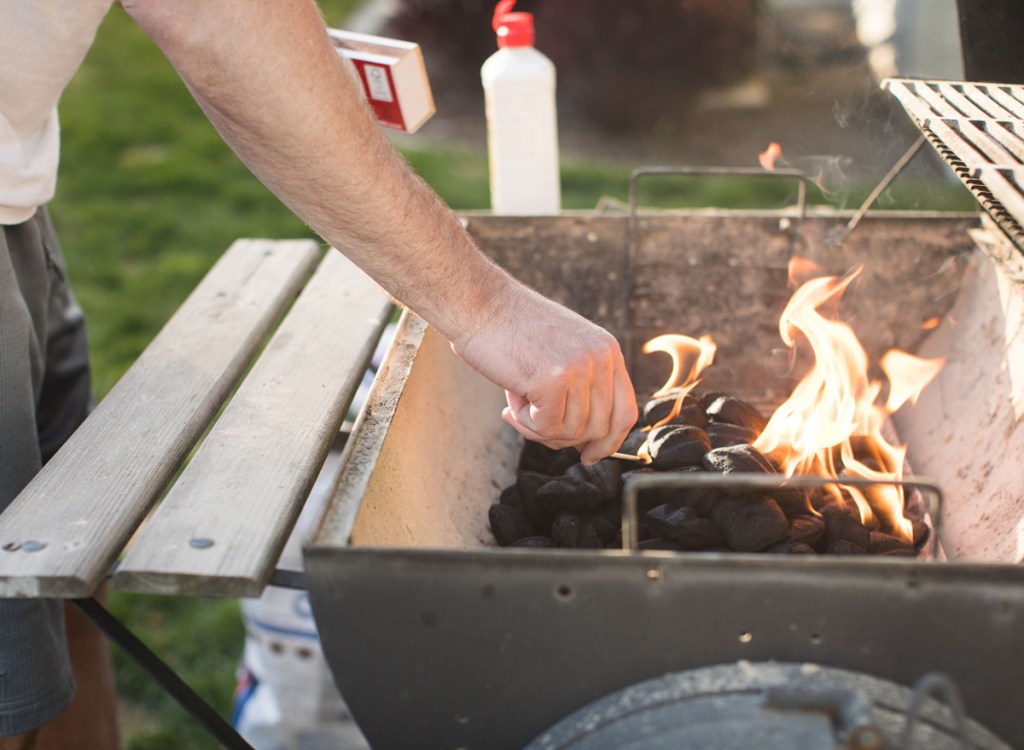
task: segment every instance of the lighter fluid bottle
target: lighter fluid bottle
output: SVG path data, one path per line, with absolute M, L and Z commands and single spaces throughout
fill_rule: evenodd
M 487 120 L 492 210 L 498 214 L 534 215 L 557 214 L 560 210 L 560 190 L 556 108 L 555 101 L 555 67 L 547 57 L 534 48 L 534 27 L 532 13 L 510 12 L 516 0 L 501 0 L 495 10 L 493 24 L 497 37 L 499 50 L 486 60 L 481 69 Z

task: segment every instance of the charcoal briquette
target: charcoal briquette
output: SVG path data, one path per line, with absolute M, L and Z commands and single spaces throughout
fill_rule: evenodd
M 622 502 L 618 499 L 614 499 L 600 504 L 589 513 L 598 516 L 617 526 L 621 524 L 622 512 Z
M 709 439 L 712 449 L 736 445 L 752 443 L 760 435 L 758 431 L 743 426 L 724 423 L 711 423 L 705 429 Z
M 497 542 L 503 546 L 508 546 L 522 538 L 536 535 L 536 531 L 529 522 L 524 512 L 517 508 L 499 504 L 492 504 L 489 509 L 488 516 L 491 528 Z
M 667 418 L 674 408 L 679 398 L 678 394 L 671 394 L 653 398 L 645 403 L 642 410 L 644 423 L 649 427 L 657 424 Z
M 588 482 L 577 477 L 567 476 L 561 476 L 552 479 L 540 487 L 536 494 L 537 500 L 541 507 L 548 512 L 554 514 L 563 511 L 576 512 L 593 509 L 602 503 L 607 498 L 600 490 Z
M 808 497 L 808 492 L 805 488 L 791 487 L 781 487 L 770 490 L 770 494 L 780 506 L 785 514 L 791 517 L 812 512 L 812 507 Z
M 558 476 L 564 474 L 567 469 L 574 464 L 579 462 L 580 458 L 580 453 L 575 448 L 569 447 L 557 451 L 555 456 L 551 464 L 549 472 L 552 476 Z
M 621 514 L 613 521 L 598 513 L 584 513 L 580 515 L 584 522 L 590 524 L 593 529 L 602 543 L 606 543 L 615 537 L 620 530 L 621 522 Z
M 557 454 L 557 451 L 534 441 L 526 440 L 520 455 L 519 470 L 549 474 L 551 465 Z
M 888 550 L 877 554 L 883 557 L 887 556 L 892 557 L 917 557 L 917 551 L 909 547 L 907 548 L 901 548 Z
M 552 523 L 551 530 L 552 537 L 558 546 L 577 549 L 597 549 L 603 546 L 601 541 L 593 525 L 584 520 L 581 516 L 575 513 L 560 513 Z
M 706 414 L 712 423 L 720 422 L 743 426 L 755 430 L 759 435 L 764 429 L 768 422 L 756 408 L 746 402 L 736 398 L 727 396 L 722 396 L 711 402 L 706 408 Z
M 716 471 L 727 475 L 734 473 L 776 473 L 775 468 L 766 456 L 750 445 L 744 444 L 713 449 L 704 455 L 703 466 L 710 471 Z M 731 492 L 735 494 L 747 492 L 745 488 L 737 488 Z
M 605 458 L 590 466 L 585 466 L 578 462 L 567 469 L 566 476 L 576 477 L 594 486 L 608 499 L 620 496 L 621 492 L 622 472 L 621 462 L 615 459 Z
M 648 452 L 652 459 L 652 466 L 657 469 L 666 470 L 701 465 L 705 455 L 711 448 L 707 435 L 702 429 L 690 426 L 674 425 L 667 425 L 651 431 L 648 437 Z
M 638 509 L 645 510 L 666 502 L 673 502 L 678 490 L 671 488 L 654 488 L 640 490 L 638 498 Z M 632 477 L 638 476 L 663 474 L 648 466 L 624 472 L 622 478 L 624 486 Z
M 680 394 L 676 391 L 663 396 L 652 399 L 643 406 L 643 422 L 648 426 L 653 426 L 666 420 L 675 408 Z M 679 406 L 679 413 L 669 422 L 675 424 L 703 427 L 708 423 L 705 414 L 699 400 L 690 394 L 686 394 Z
M 799 515 L 791 518 L 789 530 L 785 540 L 790 543 L 801 543 L 813 546 L 817 545 L 823 538 L 825 533 L 825 523 L 821 517 L 810 515 Z
M 803 542 L 785 541 L 766 548 L 763 552 L 774 554 L 808 554 L 813 555 L 817 554 L 816 550 L 810 545 Z
M 683 551 L 683 549 L 678 543 L 664 538 L 657 537 L 643 540 L 638 543 L 638 549 L 645 550 Z
M 555 542 L 551 537 L 543 536 L 530 536 L 518 540 L 510 545 L 511 547 L 528 548 L 552 548 L 556 546 Z
M 629 455 L 636 455 L 640 449 L 645 443 L 647 439 L 647 432 L 640 428 L 635 428 L 629 432 L 617 452 Z
M 839 539 L 827 545 L 826 550 L 828 554 L 844 556 L 861 556 L 870 554 L 865 548 L 844 539 Z
M 537 493 L 540 487 L 552 480 L 551 476 L 536 472 L 520 472 L 517 476 L 516 487 L 519 500 L 519 506 L 526 515 L 528 520 L 535 528 L 540 529 L 549 527 L 554 515 L 546 510 L 538 500 Z
M 726 498 L 719 502 L 712 512 L 711 517 L 723 536 L 727 545 L 734 550 L 742 552 L 755 552 L 785 540 L 791 524 L 774 500 L 757 495 L 742 495 Z
M 871 532 L 861 523 L 859 511 L 855 507 L 832 504 L 823 508 L 821 512 L 825 527 L 825 544 L 827 549 L 831 549 L 837 541 L 845 541 L 867 550 L 870 545 Z
M 519 508 L 520 504 L 517 485 L 513 484 L 503 489 L 500 494 L 499 499 L 500 504 L 512 507 Z
M 909 542 L 889 534 L 878 532 L 870 532 L 870 538 L 869 551 L 874 554 L 881 554 L 897 550 L 902 550 L 913 554 L 914 550 L 913 545 Z
M 659 536 L 677 543 L 684 550 L 699 550 L 720 544 L 723 537 L 712 521 L 700 517 L 693 508 L 686 506 L 663 505 L 649 511 L 645 516 L 645 520 Z

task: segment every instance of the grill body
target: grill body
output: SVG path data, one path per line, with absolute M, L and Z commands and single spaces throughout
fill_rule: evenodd
M 564 716 L 607 693 L 665 673 L 740 660 L 810 662 L 851 670 L 909 685 L 928 671 L 943 670 L 960 686 L 970 715 L 1013 746 L 1024 746 L 1015 681 L 1024 667 L 1024 589 L 1018 566 L 971 561 L 939 563 L 903 560 L 787 559 L 769 556 L 496 549 L 487 527 L 486 509 L 513 477 L 521 443 L 498 417 L 504 395 L 459 362 L 439 336 L 407 317 L 350 441 L 338 489 L 305 556 L 311 597 L 324 648 L 342 692 L 374 747 L 518 748 Z M 801 365 L 779 357 L 777 319 L 788 297 L 785 268 L 790 255 L 804 255 L 839 273 L 862 261 L 866 271 L 845 308 L 873 361 L 892 346 L 917 352 L 931 335 L 920 323 L 950 313 L 978 248 L 967 235 L 977 217 L 895 216 L 868 219 L 838 247 L 828 241 L 849 217 L 706 213 L 641 215 L 634 225 L 622 216 L 576 215 L 538 219 L 469 216 L 469 229 L 483 249 L 528 283 L 608 327 L 624 343 L 641 396 L 661 386 L 669 365 L 637 354 L 643 340 L 662 333 L 712 334 L 719 343 L 718 365 L 707 373 L 705 388 L 729 391 L 769 409 L 789 393 Z M 944 486 L 950 504 L 986 502 Z M 1003 535 L 1014 538 L 1016 521 L 1009 519 Z M 949 409 L 966 409 L 949 397 Z

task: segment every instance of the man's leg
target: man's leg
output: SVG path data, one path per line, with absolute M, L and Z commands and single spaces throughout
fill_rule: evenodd
M 53 282 L 49 299 L 45 367 L 36 415 L 42 464 L 48 462 L 86 417 L 92 406 L 91 377 L 84 317 L 68 286 L 64 260 L 48 216 L 44 214 L 40 217 L 43 245 Z M 70 706 L 40 731 L 35 750 L 59 750 L 73 747 L 91 750 L 113 750 L 121 745 L 117 709 L 117 695 L 107 639 L 98 628 L 73 605 L 65 603 L 64 612 L 69 654 L 77 690 Z M 105 597 L 105 585 L 95 595 L 102 601 Z
M 67 750 L 72 747 L 87 750 L 113 750 L 120 747 L 120 731 L 117 713 L 117 693 L 110 660 L 109 646 L 106 638 L 93 623 L 72 605 L 65 604 L 65 616 L 69 653 L 77 689 L 71 705 L 54 720 L 41 729 L 34 750 Z
M 62 349 L 83 347 L 85 342 L 70 344 L 85 333 L 75 333 L 77 309 L 66 286 L 59 251 L 43 211 L 24 224 L 2 228 L 0 235 L 0 443 L 0 509 L 6 507 L 40 468 L 45 452 L 47 459 L 80 421 L 80 416 L 61 420 L 53 415 L 74 411 L 73 402 L 81 397 L 81 377 L 45 382 L 51 359 L 63 360 Z M 0 600 L 0 737 L 0 749 L 35 747 L 35 729 L 50 722 L 68 706 L 74 688 L 68 656 L 62 602 L 43 600 Z M 77 732 L 75 741 L 62 747 L 100 748 L 115 746 L 91 744 L 91 737 Z M 81 692 L 103 694 L 86 681 Z M 50 409 L 51 398 L 69 403 Z M 92 725 L 103 721 L 92 715 L 87 723 Z M 77 410 L 81 416 L 87 411 L 87 403 Z M 51 394 L 44 404 L 41 399 L 44 392 Z M 62 364 L 57 362 L 54 372 L 61 372 Z

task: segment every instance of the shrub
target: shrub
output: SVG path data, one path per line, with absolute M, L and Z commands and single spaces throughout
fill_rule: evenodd
M 607 131 L 623 131 L 667 117 L 682 118 L 701 88 L 729 83 L 749 71 L 754 59 L 757 0 L 520 0 L 515 9 L 532 12 L 536 15 L 537 45 L 556 64 L 559 75 L 559 110 L 588 118 Z M 479 102 L 480 96 L 479 66 L 496 48 L 491 24 L 494 2 L 479 0 L 404 0 L 388 32 L 419 42 L 424 50 L 439 103 Z

